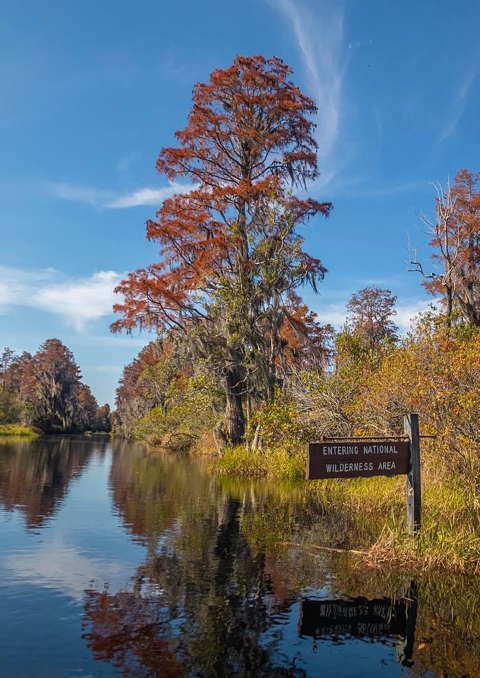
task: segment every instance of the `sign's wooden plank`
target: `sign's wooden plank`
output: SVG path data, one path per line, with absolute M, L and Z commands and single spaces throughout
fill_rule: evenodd
M 322 479 L 407 475 L 407 523 L 413 535 L 420 527 L 421 501 L 420 472 L 420 440 L 418 415 L 413 413 L 404 416 L 405 437 L 383 436 L 378 438 L 368 437 L 354 437 L 322 438 L 321 442 L 309 443 L 307 451 L 307 461 L 306 478 L 311 480 Z
M 408 459 L 410 455 L 410 442 L 407 440 L 382 440 L 356 441 L 353 439 L 349 441 L 341 440 L 331 440 L 313 443 L 309 443 L 309 456 L 315 455 L 324 462 L 337 461 L 366 461 L 375 460 L 381 458 L 404 459 Z
M 383 455 L 367 459 L 346 461 L 338 459 L 330 462 L 325 462 L 319 455 L 309 453 L 307 464 L 307 479 L 350 478 L 358 477 L 391 476 L 403 474 L 408 474 L 410 470 L 410 461 L 407 457 L 399 459 L 391 455 Z

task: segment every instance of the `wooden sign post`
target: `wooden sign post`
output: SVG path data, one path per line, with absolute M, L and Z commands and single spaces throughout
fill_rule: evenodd
M 375 437 L 323 438 L 320 442 L 308 443 L 306 479 L 352 478 L 361 477 L 407 475 L 407 524 L 412 535 L 419 529 L 421 521 L 420 454 L 418 414 L 407 414 L 404 419 L 405 437 Z
M 410 470 L 407 476 L 407 525 L 411 534 L 415 534 L 421 528 L 421 493 L 420 470 L 420 442 L 418 414 L 409 414 L 404 416 L 404 430 L 410 441 L 410 453 L 411 459 Z

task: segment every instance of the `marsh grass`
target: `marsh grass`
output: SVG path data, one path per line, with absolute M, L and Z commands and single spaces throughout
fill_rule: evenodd
M 236 446 L 225 449 L 223 456 L 214 464 L 216 472 L 220 474 L 241 476 L 247 478 L 274 478 L 280 480 L 300 480 L 305 478 L 305 460 L 303 454 L 294 454 L 283 448 L 277 448 L 273 450 L 253 450 L 243 446 Z
M 406 476 L 322 480 L 296 484 L 317 500 L 325 509 L 357 518 L 370 535 L 370 543 L 367 549 L 366 563 L 373 568 L 388 566 L 417 572 L 441 570 L 462 573 L 480 573 L 480 517 L 478 509 L 478 498 L 462 480 L 460 475 L 452 473 L 439 473 L 434 464 L 427 463 L 422 470 L 422 530 L 413 538 L 409 535 L 406 525 Z M 250 450 L 240 446 L 228 449 L 215 466 L 217 473 L 254 478 L 268 478 L 282 480 L 300 480 L 305 478 L 305 453 L 294 454 L 281 448 L 274 450 Z
M 38 431 L 31 427 L 14 424 L 0 424 L 0 437 L 12 436 L 17 437 L 35 437 L 39 435 Z
M 410 536 L 401 524 L 389 524 L 385 526 L 377 540 L 369 550 L 365 561 L 371 566 L 377 568 L 387 566 L 402 569 L 408 569 L 415 573 L 421 573 L 441 570 L 464 574 L 478 574 L 480 570 L 480 538 L 476 529 L 470 524 L 457 524 L 454 520 L 444 524 L 440 523 L 433 517 L 429 516 L 423 521 L 422 528 L 415 537 Z
M 367 563 L 373 567 L 389 566 L 419 572 L 445 570 L 461 573 L 480 573 L 480 533 L 476 499 L 461 482 L 459 477 L 451 474 L 440 477 L 427 469 L 423 476 L 422 528 L 414 538 L 408 532 L 406 522 L 406 477 L 324 481 L 319 481 L 315 489 L 322 504 L 333 506 L 340 510 L 357 513 L 371 532 L 373 543 L 368 550 Z

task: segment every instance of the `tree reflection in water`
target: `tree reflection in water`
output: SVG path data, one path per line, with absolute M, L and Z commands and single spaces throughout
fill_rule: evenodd
M 279 659 L 273 660 L 276 644 L 273 640 L 267 645 L 261 637 L 282 611 L 288 607 L 289 601 L 277 601 L 272 593 L 262 556 L 253 556 L 247 541 L 240 531 L 238 518 L 239 502 L 225 496 L 216 515 L 206 520 L 202 538 L 206 560 L 200 564 L 181 546 L 186 543 L 175 530 L 155 554 L 138 570 L 133 591 L 114 594 L 89 591 L 86 606 L 86 639 L 96 658 L 111 662 L 126 675 L 145 676 L 175 676 L 186 675 L 217 676 L 304 676 L 306 672 L 293 666 L 279 666 Z
M 169 457 L 153 458 L 139 450 L 132 458 L 132 448 L 114 441 L 114 457 L 110 481 L 115 508 L 134 537 L 148 548 L 146 562 L 136 570 L 132 591 L 121 591 L 117 593 L 87 591 L 84 636 L 96 658 L 110 662 L 126 675 L 151 676 L 199 675 L 204 676 L 305 676 L 304 671 L 273 658 L 277 642 L 273 637 L 267 641 L 263 636 L 295 599 L 292 595 L 280 599 L 274 595 L 263 554 L 253 552 L 240 526 L 241 501 L 224 492 L 208 475 L 200 472 L 196 464 L 180 463 Z
M 282 655 L 284 630 L 305 585 L 332 597 L 398 598 L 404 595 L 408 574 L 360 567 L 358 560 L 309 549 L 307 544 L 345 545 L 364 536 L 347 517 L 319 509 L 303 490 L 268 488 L 263 492 L 256 486 L 221 482 L 200 471 L 197 464 L 168 457 L 151 457 L 144 451 L 115 442 L 110 484 L 115 509 L 134 539 L 146 546 L 146 560 L 135 572 L 131 589 L 116 592 L 87 590 L 84 621 L 84 637 L 95 658 L 109 663 L 123 674 L 148 678 L 156 676 L 306 676 L 302 662 L 291 645 L 289 659 Z M 419 580 L 418 611 L 415 635 L 412 675 L 422 675 L 426 669 L 431 675 L 480 676 L 480 618 L 476 613 L 480 600 L 480 584 L 440 577 Z M 398 660 L 406 654 L 399 644 Z M 322 667 L 320 648 L 315 660 Z M 304 547 L 291 546 L 303 540 Z
M 0 505 L 7 511 L 18 510 L 24 517 L 27 528 L 40 528 L 56 513 L 68 491 L 71 481 L 79 477 L 95 452 L 103 453 L 108 442 L 101 440 L 92 445 L 92 441 L 79 436 L 41 438 L 31 441 L 9 441 L 3 444 L 0 462 Z

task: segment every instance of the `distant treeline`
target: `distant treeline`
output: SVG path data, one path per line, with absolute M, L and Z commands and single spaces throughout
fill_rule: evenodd
M 110 409 L 108 403 L 100 408 L 88 385 L 82 383 L 80 370 L 71 351 L 58 339 L 48 339 L 40 347 L 35 356 L 25 351 L 20 356 L 8 347 L 3 350 L 0 360 L 0 424 L 21 424 L 36 427 L 47 433 L 67 433 L 88 431 L 110 431 Z

